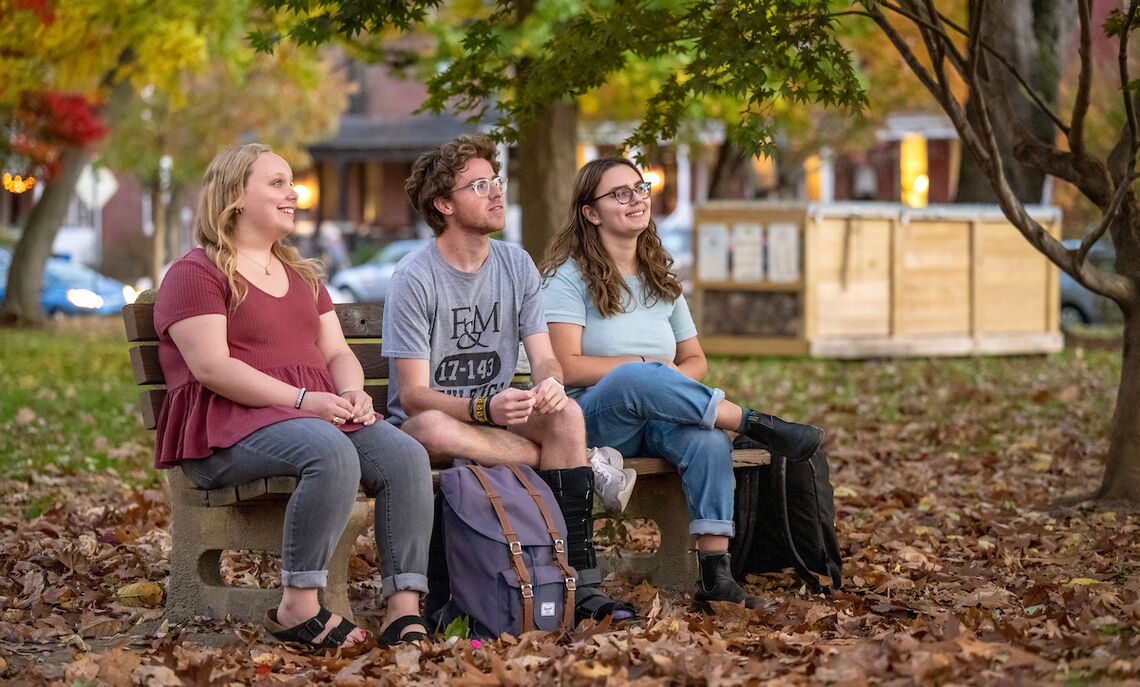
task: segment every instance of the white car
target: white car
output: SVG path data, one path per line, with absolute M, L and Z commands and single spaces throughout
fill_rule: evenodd
M 329 282 L 329 292 L 335 302 L 361 302 L 384 301 L 388 286 L 397 263 L 406 255 L 428 242 L 423 239 L 406 239 L 392 242 L 379 251 L 372 259 L 358 266 L 338 271 Z

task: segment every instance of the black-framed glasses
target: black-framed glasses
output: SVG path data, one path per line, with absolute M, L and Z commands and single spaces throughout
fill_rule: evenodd
M 498 176 L 490 178 L 482 178 L 476 179 L 463 186 L 452 190 L 447 193 L 449 195 L 461 190 L 469 188 L 479 197 L 488 197 L 491 192 L 492 186 L 500 191 L 504 190 L 507 184 L 506 180 Z
M 651 192 L 651 182 L 643 181 L 630 187 L 622 186 L 600 195 L 590 200 L 589 203 L 593 203 L 602 198 L 612 195 L 619 204 L 629 204 L 635 195 L 640 199 L 645 199 L 649 197 Z

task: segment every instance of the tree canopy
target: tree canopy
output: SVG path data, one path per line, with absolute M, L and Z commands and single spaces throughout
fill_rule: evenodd
M 428 107 L 436 111 L 451 109 L 479 116 L 494 108 L 498 135 L 510 141 L 537 121 L 550 104 L 591 92 L 635 64 L 671 56 L 666 73 L 644 100 L 640 121 L 626 142 L 631 147 L 647 148 L 674 137 L 693 104 L 707 98 L 731 97 L 739 102 L 734 137 L 739 146 L 754 153 L 772 146 L 772 102 L 811 103 L 857 108 L 865 99 L 850 57 L 835 36 L 829 0 L 776 0 L 742 3 L 670 0 L 622 2 L 554 0 L 547 2 L 497 2 L 474 12 L 461 27 L 463 37 L 448 62 L 428 80 Z M 253 33 L 253 45 L 269 50 L 285 36 L 300 43 L 318 43 L 421 22 L 439 3 L 419 0 L 401 3 L 309 2 L 305 0 L 265 0 L 268 6 L 296 17 L 285 33 Z

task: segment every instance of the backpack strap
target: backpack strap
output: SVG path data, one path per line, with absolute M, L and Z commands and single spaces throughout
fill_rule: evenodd
M 509 469 L 524 486 L 534 501 L 545 521 L 548 533 L 553 543 L 555 560 L 564 577 L 565 590 L 564 612 L 561 626 L 568 632 L 574 628 L 576 577 L 576 571 L 569 566 L 565 551 L 565 544 L 546 507 L 540 492 L 536 490 L 520 469 L 515 464 L 508 464 Z
M 501 503 L 501 494 L 495 491 L 487 480 L 480 467 L 476 465 L 466 465 L 477 478 L 482 486 L 499 520 L 503 535 L 507 540 L 511 556 L 511 566 L 515 571 L 519 581 L 522 600 L 522 619 L 521 634 L 533 630 L 533 586 L 531 578 L 522 557 L 522 546 L 518 538 L 517 532 L 511 527 L 508 516 Z
M 788 462 L 785 456 L 771 454 L 771 474 L 774 488 L 773 492 L 778 519 L 777 528 L 787 545 L 792 558 L 793 566 L 797 573 L 813 594 L 829 594 L 830 590 L 827 586 L 821 585 L 818 578 L 804 561 L 799 552 L 791 532 L 788 509 L 787 486 L 787 472 Z

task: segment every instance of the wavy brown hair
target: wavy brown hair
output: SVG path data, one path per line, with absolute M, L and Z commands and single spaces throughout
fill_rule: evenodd
M 254 163 L 260 155 L 273 152 L 268 146 L 256 142 L 223 150 L 210 162 L 204 176 L 195 221 L 195 239 L 204 249 L 207 255 L 227 278 L 232 295 L 229 310 L 235 310 L 248 295 L 248 284 L 236 271 L 237 254 L 233 236 L 239 213 L 238 209 Z M 323 270 L 317 261 L 303 258 L 298 251 L 283 238 L 274 242 L 270 250 L 283 264 L 297 272 L 309 287 L 315 299 Z
M 457 177 L 470 160 L 480 158 L 487 160 L 496 175 L 499 171 L 498 151 L 493 141 L 484 134 L 460 136 L 420 155 L 413 165 L 410 175 L 405 182 L 405 192 L 411 203 L 431 228 L 436 238 L 442 234 L 446 226 L 444 217 L 434 205 L 434 199 L 451 191 Z
M 630 161 L 621 157 L 610 157 L 593 160 L 584 165 L 576 176 L 567 224 L 556 234 L 547 246 L 540 268 L 543 278 L 551 278 L 559 266 L 574 258 L 587 284 L 590 295 L 600 314 L 604 317 L 627 311 L 626 298 L 634 296 L 599 238 L 597 227 L 586 219 L 582 211 L 600 192 L 598 187 L 605 172 L 616 165 L 626 165 L 640 174 L 640 170 Z M 655 223 L 650 219 L 647 229 L 638 236 L 636 254 L 639 274 L 645 290 L 646 304 L 650 305 L 660 300 L 674 301 L 682 294 L 682 287 L 676 275 L 671 270 L 674 261 L 664 248 L 656 231 Z

